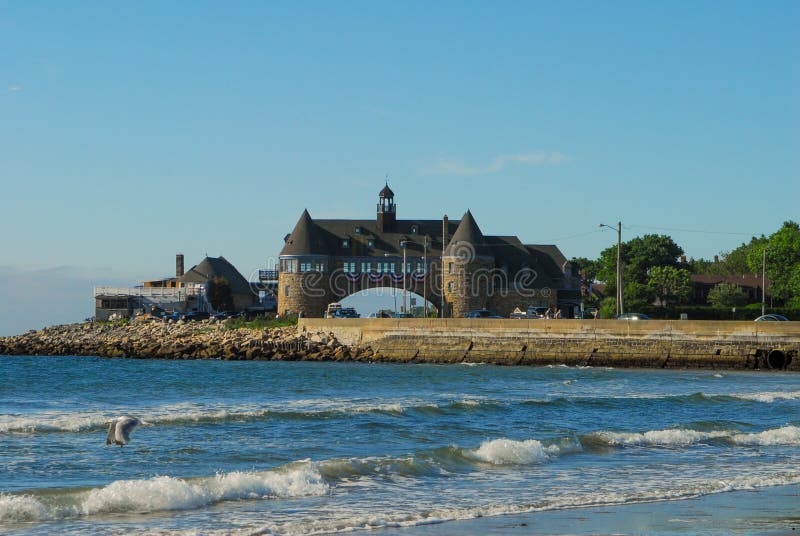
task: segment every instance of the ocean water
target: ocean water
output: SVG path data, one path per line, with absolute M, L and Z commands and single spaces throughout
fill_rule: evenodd
M 753 372 L 632 370 L 599 368 L 394 365 L 347 363 L 118 360 L 81 357 L 0 357 L 0 534 L 119 534 L 136 533 L 239 534 L 311 534 L 368 530 L 415 533 L 435 525 L 464 527 L 463 520 L 545 511 L 683 500 L 744 490 L 761 490 L 800 484 L 800 375 Z M 150 423 L 137 429 L 126 447 L 104 445 L 108 419 L 122 415 L 136 416 Z

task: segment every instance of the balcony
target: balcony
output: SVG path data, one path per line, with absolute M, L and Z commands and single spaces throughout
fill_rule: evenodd
M 266 270 L 259 270 L 259 281 L 277 281 L 278 279 L 279 270 L 275 269 L 268 269 Z

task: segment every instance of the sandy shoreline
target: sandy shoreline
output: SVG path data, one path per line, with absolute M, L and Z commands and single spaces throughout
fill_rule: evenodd
M 738 491 L 706 495 L 691 499 L 637 504 L 558 510 L 473 519 L 384 531 L 380 534 L 434 536 L 456 534 L 476 535 L 493 534 L 580 535 L 599 534 L 651 534 L 663 535 L 726 534 L 793 535 L 800 534 L 800 484 L 763 488 L 751 491 Z

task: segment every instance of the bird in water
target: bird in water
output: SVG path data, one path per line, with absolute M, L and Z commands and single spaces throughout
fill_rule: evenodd
M 130 442 L 130 435 L 137 426 L 149 424 L 134 417 L 122 416 L 114 419 L 110 422 L 106 441 L 106 445 L 114 444 L 122 446 Z

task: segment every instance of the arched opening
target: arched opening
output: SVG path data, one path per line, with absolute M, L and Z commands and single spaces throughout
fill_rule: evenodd
M 403 289 L 394 287 L 376 287 L 354 293 L 339 301 L 343 307 L 353 308 L 360 314 L 361 318 L 367 318 L 380 317 L 382 313 L 391 315 L 403 313 Z M 429 299 L 426 308 L 424 298 L 420 295 L 410 291 L 405 291 L 405 311 L 415 317 L 424 317 L 426 309 L 429 316 L 438 316 L 438 309 Z

